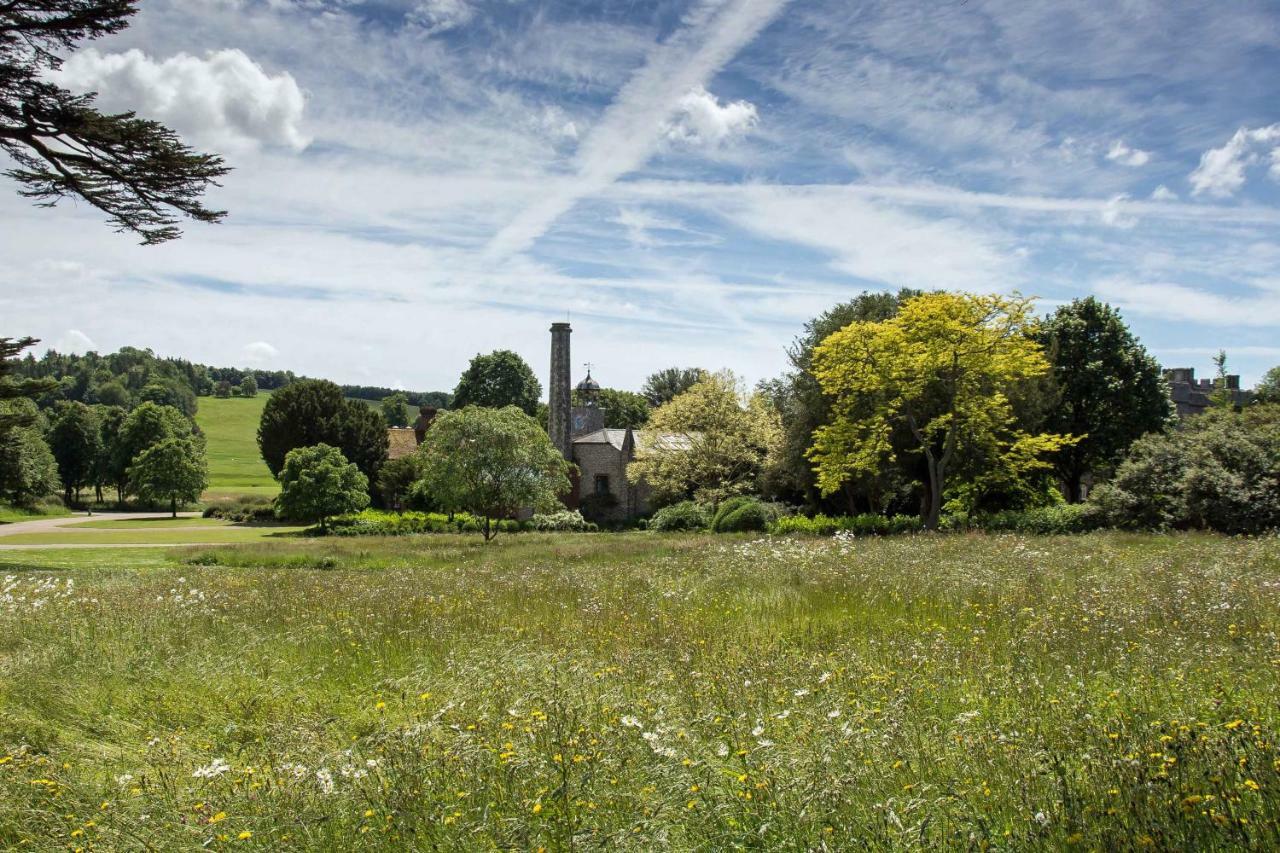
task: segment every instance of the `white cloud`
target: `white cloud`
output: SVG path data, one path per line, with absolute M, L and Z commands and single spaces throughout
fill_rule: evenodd
M 432 35 L 460 27 L 468 23 L 474 18 L 476 11 L 466 0 L 424 0 L 408 13 L 405 20 L 408 24 L 421 28 L 427 35 Z
M 1127 311 L 1167 320 L 1184 321 L 1210 325 L 1256 327 L 1265 327 L 1280 324 L 1280 301 L 1271 295 L 1229 296 L 1174 283 L 1162 282 L 1147 283 L 1121 279 L 1109 279 L 1094 283 L 1095 292 Z
M 91 47 L 73 54 L 53 76 L 57 83 L 75 91 L 98 91 L 102 107 L 108 110 L 131 110 L 174 127 L 191 143 L 221 150 L 253 149 L 263 144 L 301 151 L 310 143 L 301 126 L 306 99 L 288 71 L 272 76 L 239 49 L 211 51 L 201 58 L 182 53 L 157 61 L 136 48 L 120 53 L 101 53 Z
M 1150 160 L 1150 153 L 1146 151 L 1129 147 L 1123 140 L 1115 140 L 1106 155 L 1107 159 L 1127 166 L 1138 167 L 1145 165 Z
M 1193 189 L 1193 195 L 1205 194 L 1217 197 L 1231 196 L 1245 184 L 1245 169 L 1259 161 L 1261 148 L 1280 142 L 1280 123 L 1272 125 L 1253 129 L 1241 128 L 1223 146 L 1205 151 L 1198 166 L 1189 176 Z M 1271 149 L 1271 175 L 1280 180 L 1280 145 Z
M 1155 201 L 1175 201 L 1179 198 L 1177 194 L 1166 186 L 1162 184 L 1157 187 L 1151 194 L 1150 198 Z
M 1130 199 L 1129 194 L 1119 194 L 1110 198 L 1103 207 L 1100 213 L 1100 217 L 1103 223 L 1109 226 L 1125 229 L 1134 227 L 1137 223 L 1137 219 L 1125 213 L 1126 202 Z
M 53 348 L 64 354 L 82 354 L 98 350 L 96 344 L 84 333 L 76 329 L 69 329 L 59 337 Z
M 273 362 L 279 355 L 278 349 L 270 343 L 263 341 L 257 341 L 245 345 L 241 351 L 242 358 L 245 363 L 252 366 L 266 366 Z
M 740 100 L 721 105 L 717 98 L 701 86 L 696 86 L 678 101 L 675 117 L 666 126 L 666 136 L 669 140 L 695 145 L 718 146 L 733 137 L 744 135 L 756 125 L 758 118 L 756 107 L 748 101 Z

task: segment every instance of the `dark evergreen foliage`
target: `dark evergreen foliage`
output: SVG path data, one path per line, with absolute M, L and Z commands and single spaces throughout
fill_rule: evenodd
M 376 483 L 378 472 L 386 457 L 388 444 L 385 424 L 379 411 L 363 403 L 345 399 L 341 388 L 334 383 L 322 380 L 300 380 L 272 394 L 264 409 L 258 432 L 258 442 L 263 458 L 274 476 L 283 469 L 287 453 L 296 448 L 325 444 L 338 448 L 346 459 L 355 464 L 371 483 Z
M 19 183 L 21 195 L 36 200 L 40 206 L 52 206 L 66 198 L 81 199 L 104 213 L 117 230 L 135 233 L 148 245 L 180 237 L 179 216 L 205 222 L 218 222 L 226 213 L 204 207 L 200 197 L 230 170 L 219 157 L 193 151 L 169 128 L 130 113 L 104 114 L 95 107 L 95 94 L 76 95 L 48 81 L 46 73 L 61 67 L 63 55 L 79 43 L 123 30 L 137 10 L 138 0 L 10 0 L 0 3 L 0 147 L 19 165 L 5 173 Z

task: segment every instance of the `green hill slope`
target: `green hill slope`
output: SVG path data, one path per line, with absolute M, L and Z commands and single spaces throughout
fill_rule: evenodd
M 200 398 L 196 421 L 206 437 L 209 468 L 209 487 L 203 495 L 204 500 L 225 498 L 240 495 L 255 495 L 274 496 L 280 489 L 262 459 L 257 445 L 256 434 L 261 415 L 269 394 L 261 393 L 253 398 Z

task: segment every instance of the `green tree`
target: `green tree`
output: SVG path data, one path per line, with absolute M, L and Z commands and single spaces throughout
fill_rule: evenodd
M 23 350 L 35 345 L 40 340 L 29 337 L 15 339 L 0 336 L 0 402 L 24 399 L 33 400 L 57 388 L 59 383 L 51 378 L 36 378 L 18 379 L 14 374 L 18 363 L 16 358 Z M 12 428 L 31 426 L 35 420 L 34 410 L 23 407 L 16 407 L 10 410 L 0 408 L 0 441 L 3 441 L 5 433 Z
M 707 376 L 707 371 L 697 368 L 687 368 L 671 367 L 656 372 L 647 377 L 640 392 L 652 407 L 656 408 L 670 401 Z
M 281 492 L 277 499 L 278 513 L 285 518 L 308 522 L 318 522 L 322 530 L 326 530 L 328 517 L 361 510 L 369 505 L 369 481 L 355 464 L 349 462 L 338 448 L 321 443 L 313 446 L 294 448 L 288 452 L 278 478 L 281 484 Z
M 612 429 L 638 429 L 644 426 L 648 421 L 651 411 L 647 398 L 638 393 L 609 388 L 601 388 L 597 393 L 597 402 L 603 413 L 605 427 Z M 573 405 L 579 406 L 587 404 L 583 394 L 574 389 L 572 399 Z M 546 418 L 540 408 L 538 414 L 540 419 Z
M 754 490 L 766 468 L 774 461 L 783 436 L 779 416 L 762 394 L 745 395 L 736 378 L 729 370 L 714 374 L 704 374 L 703 378 L 654 411 L 647 426 L 651 435 L 674 434 L 682 438 L 659 445 L 637 447 L 637 459 L 627 467 L 628 478 L 633 482 L 644 481 L 653 491 L 654 499 L 661 504 L 689 497 L 715 505 L 726 498 Z
M 33 426 L 19 426 L 7 430 L 0 442 L 0 498 L 19 506 L 30 507 L 59 491 L 57 464 L 39 429 Z M 0 414 L 13 414 L 10 406 L 24 410 L 23 415 L 34 414 L 34 407 L 28 400 L 0 406 Z
M 138 394 L 138 401 L 143 402 L 150 402 L 163 406 L 170 406 L 178 410 L 188 417 L 194 417 L 197 410 L 197 404 L 196 395 L 189 386 L 173 379 L 154 379 L 141 389 Z
M 132 399 L 130 393 L 120 381 L 112 380 L 103 383 L 94 388 L 90 401 L 100 404 L 128 409 L 132 404 Z
M 287 453 L 296 448 L 327 444 L 338 448 L 346 459 L 355 464 L 370 482 L 376 482 L 378 472 L 387 455 L 388 441 L 384 420 L 379 412 L 362 402 L 344 399 L 342 391 L 335 383 L 321 380 L 298 380 L 272 393 L 265 404 L 258 431 L 258 443 L 263 458 L 274 476 L 278 476 L 283 469 Z
M 129 491 L 129 469 L 141 453 L 153 446 L 170 439 L 190 439 L 193 433 L 191 423 L 178 409 L 149 402 L 144 402 L 128 413 L 122 422 L 111 448 L 111 461 L 108 480 L 116 485 L 118 499 L 122 501 L 125 493 Z
M 81 199 L 105 214 L 117 230 L 134 232 L 148 245 L 179 237 L 178 214 L 203 222 L 217 222 L 225 213 L 205 208 L 199 198 L 229 170 L 218 156 L 196 153 L 184 145 L 176 133 L 156 122 L 136 118 L 133 113 L 105 114 L 96 109 L 94 94 L 76 95 L 50 82 L 47 73 L 60 67 L 64 56 L 80 42 L 123 31 L 139 0 L 13 0 L 0 4 L 0 146 L 18 165 L 5 173 L 21 186 L 20 194 L 48 207 L 66 198 Z
M 39 414 L 34 399 L 57 388 L 58 382 L 49 378 L 17 379 L 14 374 L 18 364 L 16 356 L 39 341 L 29 337 L 18 339 L 0 337 L 0 497 L 23 506 L 33 505 L 48 494 L 56 493 L 58 486 L 56 463 L 43 437 L 35 426 Z M 0 76 L 4 66 L 0 65 Z
M 764 491 L 803 502 L 812 509 L 826 509 L 853 514 L 866 511 L 881 512 L 909 497 L 910 486 L 917 473 L 912 465 L 905 470 L 902 464 L 848 478 L 838 493 L 839 502 L 829 507 L 817 486 L 816 475 L 807 455 L 816 429 L 831 422 L 831 404 L 812 372 L 813 352 L 828 336 L 853 322 L 879 322 L 894 317 L 902 303 L 922 292 L 903 288 L 896 293 L 864 292 L 853 299 L 836 305 L 806 323 L 802 334 L 795 339 L 787 351 L 792 370 L 780 378 L 761 383 L 760 388 L 782 415 L 784 435 L 772 481 Z M 910 437 L 894 435 L 891 439 L 901 450 L 908 446 Z
M 223 379 L 214 384 L 213 396 L 217 398 L 224 399 L 232 397 L 232 384 L 227 380 Z
M 64 491 L 64 501 L 69 505 L 79 501 L 81 488 L 93 484 L 96 465 L 102 449 L 101 425 L 96 411 L 83 403 L 72 401 L 62 403 L 55 407 L 47 437 L 48 442 L 57 464 L 59 475 Z
M 492 408 L 500 408 L 513 405 L 530 415 L 535 414 L 542 388 L 531 368 L 518 354 L 509 350 L 498 350 L 488 354 L 477 354 L 462 375 L 454 392 L 453 407 L 460 409 L 471 405 Z
M 1144 529 L 1179 528 L 1205 528 L 1233 534 L 1254 534 L 1280 527 L 1280 405 L 1258 404 L 1237 412 L 1230 408 L 1215 407 L 1182 423 L 1179 428 L 1164 434 L 1149 434 L 1135 442 L 1109 482 L 1099 486 L 1090 498 L 1115 526 Z
M 395 393 L 384 398 L 381 402 L 381 409 L 382 415 L 388 427 L 408 427 L 410 415 L 406 396 L 402 393 Z
M 1050 359 L 1053 394 L 1057 404 L 1049 409 L 1044 428 L 1051 432 L 1080 436 L 1080 441 L 1054 455 L 1054 469 L 1067 487 L 1067 499 L 1073 503 L 1082 500 L 1082 479 L 1091 472 L 1108 471 L 1115 466 L 1132 443 L 1146 433 L 1164 430 L 1171 416 L 1171 406 L 1160 366 L 1131 333 L 1118 311 L 1092 296 L 1062 306 L 1046 319 L 1035 335 Z
M 98 405 L 94 407 L 99 426 L 98 452 L 95 458 L 93 470 L 93 479 L 96 501 L 101 504 L 104 500 L 103 489 L 110 483 L 118 486 L 118 499 L 122 500 L 124 482 L 115 480 L 114 461 L 114 449 L 117 442 L 120 430 L 127 415 L 126 409 L 115 406 Z
M 498 409 L 469 406 L 464 409 L 440 413 L 419 449 L 422 488 L 446 511 L 467 511 L 484 519 L 482 531 L 486 542 L 496 533 L 491 520 L 510 516 L 520 509 L 551 510 L 559 505 L 557 498 L 571 489 L 567 474 L 570 467 L 535 420 L 515 405 Z
M 137 455 L 128 470 L 129 489 L 144 501 L 151 502 L 168 501 L 172 516 L 176 518 L 177 504 L 197 501 L 207 484 L 207 468 L 203 443 L 192 437 L 176 438 L 166 439 L 150 446 Z
M 247 372 L 238 387 L 238 395 L 245 398 L 255 398 L 258 392 L 258 385 L 253 372 Z
M 396 459 L 387 461 L 380 470 L 377 486 L 384 507 L 394 509 L 410 508 L 411 504 L 417 503 L 414 487 L 419 478 L 418 454 L 412 454 Z M 422 507 L 412 506 L 416 509 Z
M 1253 390 L 1256 400 L 1261 403 L 1280 403 L 1280 366 L 1276 366 L 1267 371 Z
M 913 451 L 924 457 L 928 485 L 921 515 L 928 530 L 938 526 L 948 475 L 958 456 L 984 444 L 994 449 L 998 462 L 1021 476 L 1049 465 L 1042 458 L 1071 440 L 1055 434 L 1028 434 L 1017 429 L 1008 393 L 1018 382 L 1044 374 L 1049 368 L 1040 346 L 1029 336 L 1034 330 L 1030 299 L 932 292 L 906 301 L 895 316 L 882 322 L 854 322 L 826 338 L 814 351 L 813 371 L 824 392 L 832 398 L 834 419 L 816 431 L 810 457 L 816 465 L 819 488 L 827 494 L 837 491 L 850 476 L 878 471 L 896 462 L 897 453 L 891 440 L 896 426 L 904 425 L 914 439 Z

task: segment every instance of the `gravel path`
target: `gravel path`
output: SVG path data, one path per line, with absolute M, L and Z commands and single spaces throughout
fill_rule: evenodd
M 83 514 L 59 517 L 41 518 L 0 525 L 0 550 L 55 549 L 59 548 L 180 547 L 208 543 L 179 543 L 109 544 L 76 543 L 69 541 L 65 544 L 53 543 L 7 545 L 3 541 L 5 537 L 21 534 L 55 532 L 68 535 L 69 540 L 80 534 L 110 532 L 106 529 L 81 526 L 78 522 L 108 520 L 165 519 L 172 517 L 170 512 L 110 512 L 91 515 Z M 165 530 L 209 530 L 207 527 L 188 526 L 184 527 L 166 527 Z M 197 512 L 179 512 L 178 518 L 198 518 L 201 514 Z

